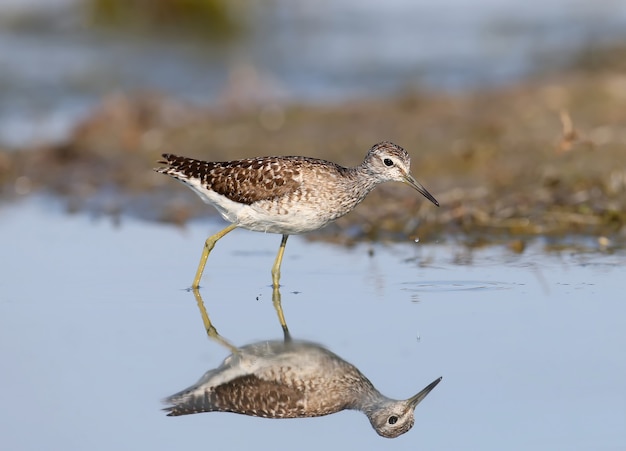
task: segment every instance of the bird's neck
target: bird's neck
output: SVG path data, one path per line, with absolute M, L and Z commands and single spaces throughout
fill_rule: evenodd
M 358 196 L 359 202 L 365 198 L 380 182 L 376 176 L 371 171 L 365 163 L 363 165 L 345 169 L 346 174 L 349 178 L 353 195 Z

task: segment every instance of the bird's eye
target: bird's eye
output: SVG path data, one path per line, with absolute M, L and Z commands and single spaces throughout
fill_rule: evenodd
M 390 416 L 388 419 L 388 423 L 391 425 L 395 424 L 397 422 L 398 418 L 397 416 Z
M 389 167 L 393 166 L 393 161 L 391 159 L 387 158 L 386 157 L 383 161 L 385 165 Z

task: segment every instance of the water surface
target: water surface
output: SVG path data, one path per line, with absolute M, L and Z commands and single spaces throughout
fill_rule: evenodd
M 385 395 L 405 399 L 439 376 L 444 380 L 417 408 L 415 428 L 391 442 L 377 436 L 362 413 L 344 412 L 319 419 L 269 420 L 217 412 L 168 419 L 159 400 L 193 383 L 205 371 L 218 365 L 229 352 L 206 338 L 193 296 L 188 290 L 206 234 L 222 224 L 198 222 L 184 229 L 125 219 L 119 227 L 104 219 L 65 215 L 43 201 L 33 201 L 0 210 L 3 255 L 0 282 L 0 398 L 5 408 L 0 415 L 0 434 L 7 449 L 149 449 L 210 448 L 275 449 L 372 448 L 391 445 L 398 449 L 624 449 L 626 445 L 626 360 L 623 352 L 626 342 L 623 266 L 625 254 L 565 252 L 545 254 L 538 244 L 519 256 L 497 246 L 472 252 L 446 243 L 362 244 L 349 249 L 292 236 L 287 247 L 282 274 L 282 303 L 293 337 L 321 343 L 359 368 Z M 271 302 L 270 268 L 281 237 L 236 230 L 217 244 L 204 273 L 202 295 L 218 331 L 237 345 L 282 336 Z

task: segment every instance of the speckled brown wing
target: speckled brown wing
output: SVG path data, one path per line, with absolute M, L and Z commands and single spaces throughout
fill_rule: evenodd
M 200 180 L 203 186 L 236 202 L 249 205 L 257 201 L 277 198 L 297 190 L 300 185 L 298 180 L 305 157 L 264 157 L 224 162 L 210 162 L 168 154 L 162 154 L 164 159 L 158 162 L 167 166 L 155 170 L 173 177 L 183 182 L 192 179 Z
M 304 393 L 294 387 L 290 387 L 277 382 L 264 380 L 252 375 L 245 375 L 201 393 L 195 394 L 189 394 L 178 399 L 167 400 L 175 405 L 163 409 L 169 412 L 167 416 L 175 416 L 214 411 L 231 412 L 254 416 L 269 418 L 293 418 L 307 416 L 305 408 Z

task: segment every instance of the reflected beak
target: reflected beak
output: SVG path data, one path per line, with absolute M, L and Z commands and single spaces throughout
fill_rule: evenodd
M 440 377 L 434 381 L 417 394 L 409 399 L 408 398 L 407 402 L 411 408 L 415 409 L 415 408 L 437 385 L 442 379 L 442 377 Z
M 404 182 L 411 186 L 419 192 L 434 204 L 439 207 L 438 201 L 410 174 L 406 174 L 404 177 Z

